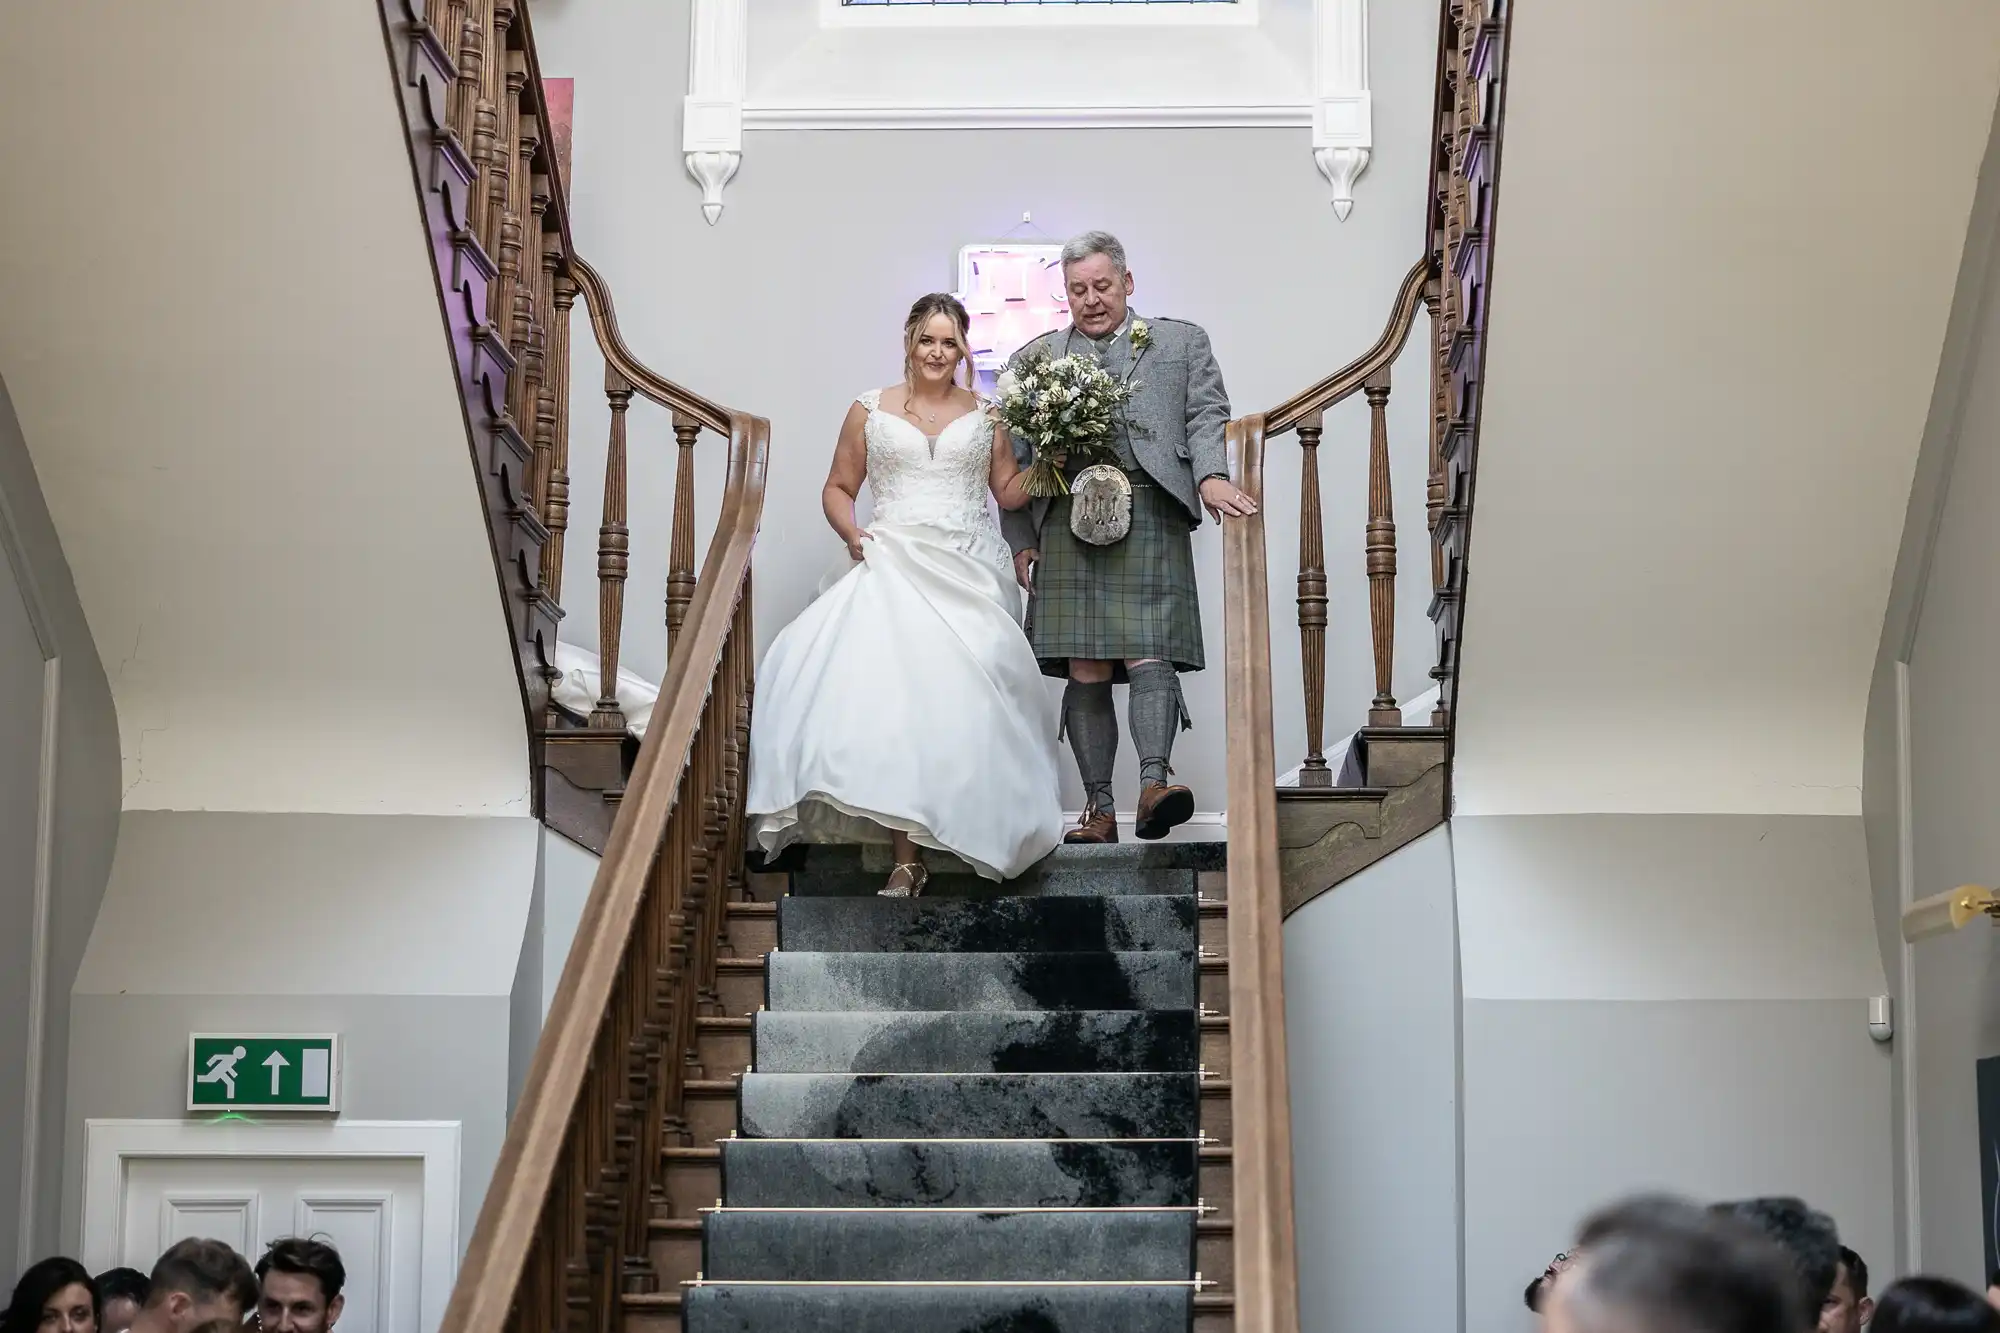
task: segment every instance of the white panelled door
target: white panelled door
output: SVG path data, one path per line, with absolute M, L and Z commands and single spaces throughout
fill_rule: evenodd
M 185 1237 L 224 1240 L 253 1262 L 271 1240 L 302 1235 L 327 1241 L 339 1250 L 347 1272 L 346 1308 L 339 1321 L 340 1333 L 398 1333 L 419 1328 L 422 1304 L 423 1162 L 411 1158 L 207 1157 L 140 1157 L 127 1161 L 118 1251 L 120 1262 L 146 1271 L 165 1248 Z

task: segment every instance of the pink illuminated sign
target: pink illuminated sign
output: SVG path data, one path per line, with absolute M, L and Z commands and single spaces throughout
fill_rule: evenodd
M 959 295 L 971 319 L 970 337 L 975 365 L 983 388 L 990 389 L 995 374 L 1020 347 L 1042 333 L 1067 326 L 1068 312 L 1063 293 L 1059 245 L 995 243 L 965 246 L 959 253 Z

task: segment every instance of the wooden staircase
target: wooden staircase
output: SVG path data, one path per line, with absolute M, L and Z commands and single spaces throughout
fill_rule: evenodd
M 726 941 L 718 959 L 715 1011 L 698 1017 L 683 1113 L 661 1151 L 662 1186 L 652 1201 L 648 1223 L 649 1257 L 658 1278 L 658 1290 L 623 1292 L 620 1303 L 625 1333 L 680 1333 L 685 1291 L 702 1275 L 704 1218 L 723 1198 L 721 1144 L 738 1133 L 740 1077 L 751 1069 L 753 1016 L 765 1005 L 766 956 L 778 946 L 777 899 L 790 888 L 790 871 L 751 873 L 745 882 L 749 898 L 726 907 Z M 1212 1210 L 1198 1222 L 1195 1267 L 1209 1285 L 1195 1294 L 1195 1333 L 1231 1333 L 1234 1329 L 1234 1190 L 1231 1129 L 1227 871 L 1211 870 L 1198 873 L 1200 962 L 1201 1133 L 1206 1141 L 1199 1150 L 1199 1196 Z M 812 863 L 809 854 L 788 858 L 797 866 Z
M 728 1199 L 723 1147 L 744 1123 L 759 1011 L 769 990 L 788 869 L 747 869 L 743 799 L 754 668 L 750 569 L 769 456 L 768 423 L 690 392 L 646 367 L 621 338 L 608 284 L 573 249 L 558 153 L 524 0 L 378 0 L 466 412 L 472 466 L 487 513 L 540 774 L 537 813 L 603 858 L 443 1323 L 444 1333 L 598 1333 L 676 1327 L 701 1303 L 716 1201 Z M 1198 1145 L 1189 1322 L 1203 1333 L 1298 1333 L 1281 933 L 1283 915 L 1443 821 L 1450 807 L 1451 728 L 1466 579 L 1504 83 L 1508 0 L 1443 0 L 1430 216 L 1423 247 L 1375 347 L 1291 400 L 1229 424 L 1231 478 L 1261 501 L 1266 442 L 1295 435 L 1303 454 L 1297 602 L 1306 694 L 1306 753 L 1298 787 L 1276 787 L 1267 552 L 1262 518 L 1231 521 L 1222 532 L 1228 756 L 1226 869 L 1202 870 L 1192 982 L 1198 1006 L 1192 1086 Z M 582 719 L 549 707 L 569 511 L 569 315 L 581 295 L 604 360 L 611 419 L 597 547 L 597 628 L 604 680 L 616 680 L 629 566 L 628 413 L 656 408 L 671 415 L 676 480 L 666 588 L 670 662 L 644 744 L 633 741 L 612 690 Z M 1430 318 L 1429 520 L 1439 705 L 1428 726 L 1405 726 L 1393 692 L 1396 548 L 1387 421 L 1391 370 L 1423 310 Z M 1366 569 L 1376 693 L 1358 716 L 1349 769 L 1336 773 L 1325 757 L 1327 603 L 1318 455 L 1340 403 L 1368 404 Z M 695 475 L 703 443 L 724 442 L 712 542 L 696 568 Z

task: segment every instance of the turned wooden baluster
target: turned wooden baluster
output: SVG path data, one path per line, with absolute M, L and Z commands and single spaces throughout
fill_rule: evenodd
M 552 400 L 551 454 L 541 513 L 550 534 L 541 554 L 540 586 L 561 604 L 564 548 L 569 511 L 568 435 L 569 415 L 569 334 L 571 314 L 578 288 L 565 272 L 555 273 L 553 295 L 554 315 L 549 329 L 547 380 L 544 391 Z M 550 251 L 560 261 L 560 236 L 548 237 Z
M 606 469 L 598 568 L 600 588 L 599 623 L 600 694 L 589 720 L 589 726 L 624 731 L 625 721 L 616 693 L 621 642 L 624 589 L 629 563 L 629 532 L 627 527 L 626 460 L 626 415 L 635 389 L 622 375 L 607 366 L 606 391 L 612 414 Z
M 489 93 L 489 72 L 502 57 L 492 46 L 494 0 L 469 0 L 462 31 L 459 62 L 459 129 L 476 172 L 467 200 L 467 226 L 490 257 L 494 241 L 489 226 L 492 160 L 497 149 L 497 108 Z
M 694 550 L 694 445 L 700 431 L 699 422 L 677 411 L 672 422 L 678 448 L 666 594 L 666 619 L 670 657 L 695 591 Z
M 1371 418 L 1369 457 L 1369 510 L 1365 546 L 1376 691 L 1367 722 L 1372 728 L 1401 726 L 1402 717 L 1391 688 L 1394 657 L 1396 544 L 1392 502 L 1386 410 L 1391 390 L 1391 370 L 1386 364 L 1363 383 Z
M 1299 566 L 1297 598 L 1306 726 L 1307 751 L 1298 781 L 1301 787 L 1332 787 L 1333 775 L 1324 756 L 1325 654 L 1328 595 L 1322 532 L 1323 526 L 1318 453 L 1324 418 L 1317 410 L 1301 421 L 1297 429 L 1302 452 Z
M 499 276 L 489 290 L 488 319 L 497 326 L 502 343 L 512 350 L 518 347 L 520 336 L 516 303 L 522 278 L 524 236 L 524 212 L 517 197 L 517 168 L 520 127 L 519 100 L 526 76 L 521 52 L 502 52 L 500 58 L 506 66 L 497 123 L 498 143 L 491 159 L 491 222 L 498 244 L 493 251 Z
M 1427 288 L 1425 301 L 1432 332 L 1430 367 L 1432 383 L 1432 422 L 1427 489 L 1427 511 L 1434 596 L 1444 590 L 1447 573 L 1445 552 L 1440 530 L 1446 499 L 1446 475 L 1442 448 L 1450 422 L 1450 380 L 1448 360 L 1450 333 L 1444 326 L 1440 280 L 1434 276 Z M 1441 728 L 1447 720 L 1442 688 L 1432 712 L 1430 725 Z M 1429 676 L 1441 686 L 1447 673 L 1440 649 Z

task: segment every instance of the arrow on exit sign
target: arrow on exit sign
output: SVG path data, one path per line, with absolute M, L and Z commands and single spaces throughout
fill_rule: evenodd
M 190 1036 L 187 1081 L 188 1110 L 279 1111 L 337 1111 L 340 1068 L 338 1034 L 194 1034 Z

